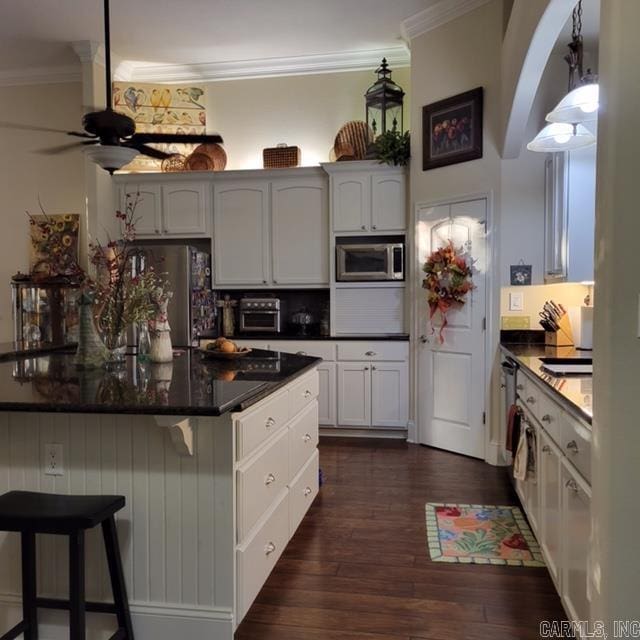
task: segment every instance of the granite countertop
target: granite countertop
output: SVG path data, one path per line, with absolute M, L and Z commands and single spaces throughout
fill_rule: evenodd
M 189 349 L 176 356 L 171 364 L 153 364 L 140 362 L 135 356 L 127 356 L 125 365 L 113 372 L 103 369 L 79 370 L 75 367 L 73 354 L 53 353 L 47 355 L 35 354 L 10 361 L 0 361 L 0 411 L 21 411 L 155 415 L 215 416 L 234 410 L 244 410 L 312 368 L 322 360 L 318 358 L 284 353 L 254 350 L 250 356 L 231 360 L 204 359 L 198 351 Z
M 592 358 L 592 352 L 576 350 L 572 347 L 549 347 L 537 344 L 513 344 L 502 342 L 501 347 L 506 354 L 511 357 L 522 367 L 541 381 L 551 390 L 551 394 L 569 411 L 589 424 L 591 424 L 593 412 L 593 388 L 592 375 L 575 375 L 555 376 L 543 370 L 540 358 L 545 357 L 568 358 Z
M 229 339 L 236 340 L 281 340 L 304 341 L 310 340 L 315 341 L 383 341 L 387 340 L 392 341 L 409 341 L 410 337 L 409 334 L 399 334 L 351 335 L 329 336 L 314 335 L 259 333 L 253 333 L 249 334 L 243 334 L 237 335 Z
M 13 342 L 0 342 L 0 361 L 9 360 L 13 360 L 16 358 L 36 353 L 48 353 L 60 351 L 72 351 L 76 348 L 76 343 L 66 344 L 58 344 L 43 342 L 32 342 L 17 341 Z

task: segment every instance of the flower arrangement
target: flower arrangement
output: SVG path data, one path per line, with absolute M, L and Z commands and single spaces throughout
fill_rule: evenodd
M 140 199 L 139 194 L 127 197 L 124 211 L 116 211 L 116 216 L 120 229 L 120 238 L 115 240 L 109 238 L 107 244 L 90 243 L 90 261 L 95 269 L 95 278 L 89 280 L 88 285 L 95 298 L 94 313 L 98 330 L 108 351 L 120 349 L 125 331 L 130 325 L 147 323 L 156 316 L 158 309 L 156 299 L 158 289 L 168 292 L 169 286 L 163 274 L 158 273 L 154 267 L 150 266 L 140 273 L 134 273 L 132 267 L 135 258 L 138 254 L 138 250 L 134 245 L 136 234 L 135 226 L 136 222 L 135 211 Z
M 467 295 L 474 288 L 472 277 L 475 272 L 474 262 L 469 253 L 461 247 L 457 249 L 451 240 L 446 245 L 432 252 L 423 267 L 426 276 L 423 280 L 423 286 L 427 291 L 427 301 L 430 311 L 430 320 L 432 320 L 436 312 L 440 311 L 442 321 L 439 331 L 439 337 L 440 343 L 444 342 L 443 331 L 447 324 L 447 314 L 451 308 L 463 306 Z M 436 331 L 432 326 L 432 332 Z

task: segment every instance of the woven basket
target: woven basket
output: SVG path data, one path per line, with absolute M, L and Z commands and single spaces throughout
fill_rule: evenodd
M 281 144 L 272 148 L 267 148 L 263 149 L 263 167 L 266 169 L 287 168 L 299 166 L 301 157 L 301 151 L 299 147 L 295 146 L 288 146 L 285 144 Z
M 373 132 L 366 122 L 360 121 L 352 121 L 347 123 L 341 128 L 336 136 L 334 144 L 334 150 L 337 160 L 361 160 L 366 157 L 368 145 L 373 141 Z

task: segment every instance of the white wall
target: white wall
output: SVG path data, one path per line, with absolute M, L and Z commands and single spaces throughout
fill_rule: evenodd
M 84 213 L 84 166 L 82 154 L 77 151 L 54 156 L 39 155 L 33 151 L 70 142 L 67 135 L 0 128 L 0 194 L 0 216 L 4 231 L 0 236 L 0 341 L 13 340 L 10 277 L 18 271 L 27 272 L 29 267 L 29 222 L 25 211 L 39 213 L 38 197 L 47 213 Z M 70 130 L 80 127 L 82 101 L 80 84 L 70 84 L 5 87 L 0 88 L 0 122 L 9 122 Z
M 206 84 L 207 130 L 221 133 L 228 159 L 227 169 L 262 168 L 262 149 L 283 142 L 301 147 L 302 152 L 302 164 L 306 166 L 328 161 L 335 137 L 340 127 L 349 120 L 365 120 L 364 92 L 378 77 L 372 72 L 351 72 L 217 82 Z M 392 79 L 405 90 L 405 129 L 410 127 L 410 73 L 408 68 L 393 69 Z

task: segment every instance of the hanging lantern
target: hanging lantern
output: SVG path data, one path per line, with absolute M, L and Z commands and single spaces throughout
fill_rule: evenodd
M 374 139 L 379 135 L 388 131 L 394 131 L 403 132 L 403 106 L 404 90 L 390 79 L 392 72 L 389 68 L 385 57 L 383 59 L 381 65 L 376 71 L 378 78 L 374 84 L 368 89 L 365 95 L 366 109 L 366 121 L 373 131 Z

